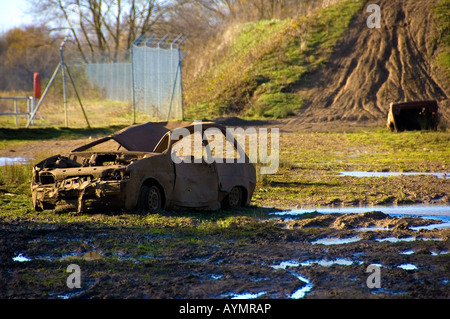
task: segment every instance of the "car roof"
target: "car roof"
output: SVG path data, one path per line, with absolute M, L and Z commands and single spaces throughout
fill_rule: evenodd
M 160 140 L 167 132 L 175 130 L 179 128 L 185 128 L 192 132 L 194 129 L 196 124 L 202 124 L 202 129 L 206 129 L 210 127 L 225 128 L 221 125 L 213 122 L 197 122 L 175 121 L 167 121 L 165 122 L 149 122 L 142 124 L 138 124 L 127 127 L 106 137 L 101 138 L 95 141 L 80 147 L 72 151 L 73 152 L 83 151 L 98 144 L 105 142 L 111 139 L 113 139 L 124 147 L 129 151 L 133 151 L 152 152 Z

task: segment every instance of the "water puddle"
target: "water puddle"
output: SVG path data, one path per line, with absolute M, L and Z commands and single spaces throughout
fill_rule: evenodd
M 419 204 L 415 205 L 385 206 L 373 206 L 351 207 L 308 207 L 296 209 L 288 211 L 273 212 L 271 215 L 293 217 L 307 213 L 316 212 L 324 214 L 337 213 L 345 214 L 354 213 L 362 213 L 374 211 L 380 211 L 388 215 L 401 216 L 409 215 L 417 217 L 426 216 L 434 216 L 437 218 L 445 217 L 450 217 L 450 205 L 426 205 Z
M 443 222 L 445 223 L 438 224 L 434 224 L 423 226 L 418 226 L 410 227 L 411 230 L 418 231 L 423 229 L 425 230 L 442 229 L 446 228 L 450 228 L 450 222 Z
M 48 255 L 40 255 L 33 257 L 33 259 L 25 256 L 21 253 L 11 259 L 16 262 L 28 262 L 33 260 L 39 260 L 52 261 L 50 262 L 57 261 L 65 261 L 75 259 L 82 259 L 88 261 L 94 261 L 103 259 L 104 257 L 100 254 L 94 251 L 90 251 L 92 252 L 80 253 L 75 253 L 63 254 L 63 255 L 59 257 L 55 257 Z
M 307 293 L 308 293 L 312 290 L 313 286 L 309 279 L 298 274 L 293 274 L 297 279 L 305 283 L 306 285 L 294 292 L 290 297 L 292 299 L 301 299 L 305 297 Z
M 313 286 L 309 279 L 299 274 L 289 271 L 292 275 L 305 284 L 303 287 L 295 291 L 289 298 L 294 299 L 300 299 L 305 297 L 307 293 L 308 293 L 312 290 Z M 279 264 L 280 265 L 275 265 L 271 266 L 272 268 L 277 269 L 282 269 L 286 270 L 289 267 L 297 267 L 301 264 L 300 263 L 296 261 L 288 260 L 290 261 L 284 261 Z
M 31 258 L 29 258 L 25 256 L 21 253 L 15 257 L 11 258 L 14 260 L 12 261 L 19 262 L 26 262 L 31 261 Z
M 351 236 L 353 237 L 343 238 L 339 238 L 335 237 L 329 238 L 325 238 L 319 239 L 315 241 L 311 242 L 311 244 L 315 244 L 334 245 L 345 244 L 359 241 L 360 239 L 361 241 L 361 237 L 357 236 Z
M 356 214 L 376 211 L 380 211 L 390 216 L 399 218 L 404 217 L 418 217 L 426 219 L 433 219 L 439 222 L 439 223 L 423 226 L 419 226 L 411 227 L 411 229 L 417 231 L 422 229 L 427 230 L 450 228 L 450 205 L 441 205 L 433 204 L 429 205 L 423 204 L 414 204 L 416 205 L 384 206 L 372 206 L 350 207 L 307 207 L 295 209 L 288 211 L 282 211 L 270 213 L 275 218 L 280 218 L 284 220 L 293 220 L 297 218 L 301 218 L 303 214 L 306 214 L 314 212 L 322 214 L 330 214 L 334 213 L 345 214 Z M 374 226 L 369 227 L 364 227 L 356 228 L 357 231 L 366 231 L 389 230 L 389 228 L 385 228 Z
M 299 299 L 303 298 L 313 289 L 313 285 L 309 279 L 301 275 L 290 270 L 289 268 L 302 266 L 307 267 L 317 264 L 324 267 L 329 267 L 334 265 L 349 266 L 355 263 L 360 265 L 364 263 L 363 261 L 353 261 L 347 258 L 338 258 L 330 260 L 323 258 L 324 259 L 308 260 L 300 262 L 293 260 L 282 261 L 280 264 L 270 266 L 274 269 L 279 269 L 288 270 L 292 275 L 305 284 L 303 287 L 295 291 L 290 297 L 292 299 Z
M 429 241 L 442 241 L 442 239 L 440 238 L 418 238 L 411 236 L 410 237 L 406 237 L 400 238 L 394 237 L 376 238 L 376 241 L 379 242 L 388 242 L 392 243 L 405 242 L 410 242 L 418 240 Z
M 28 157 L 0 157 L 0 166 L 10 165 L 19 164 L 19 165 L 22 164 L 28 163 L 31 159 Z
M 419 268 L 415 265 L 410 263 L 403 263 L 405 264 L 398 265 L 397 268 L 400 268 L 406 270 L 416 270 Z
M 286 270 L 289 267 L 296 267 L 300 266 L 300 263 L 296 261 L 288 260 L 290 261 L 284 261 L 282 262 L 278 265 L 272 265 L 271 267 L 274 269 L 282 269 Z
M 366 232 L 369 231 L 378 231 L 389 230 L 389 228 L 383 227 L 372 226 L 370 227 L 359 227 L 354 230 L 359 231 Z
M 251 293 L 233 294 L 231 295 L 231 299 L 254 299 L 258 298 L 262 296 L 267 293 L 264 290 L 263 292 L 255 293 Z
M 388 242 L 392 243 L 403 242 L 411 242 L 416 240 L 416 238 L 411 236 L 410 237 L 406 237 L 400 238 L 395 237 L 377 238 L 376 239 L 377 242 Z
M 428 175 L 435 176 L 439 178 L 450 179 L 450 173 L 446 173 L 444 172 L 440 173 L 426 172 L 374 172 L 354 171 L 342 171 L 344 172 L 339 172 L 341 176 L 360 177 L 379 177 L 402 176 L 407 176 Z
M 449 251 L 431 251 L 431 255 L 434 256 L 448 254 L 450 253 Z
M 377 295 L 382 294 L 392 295 L 393 296 L 406 294 L 409 292 L 405 291 L 396 291 L 398 292 L 391 291 L 383 288 L 379 288 L 377 289 L 371 290 L 371 294 Z
M 354 264 L 355 263 L 351 260 L 347 258 L 336 258 L 338 259 L 330 260 L 325 259 L 313 260 L 308 260 L 299 264 L 302 266 L 312 266 L 313 264 L 317 264 L 324 267 L 327 267 L 335 265 L 349 266 Z M 360 264 L 364 262 L 356 262 L 356 263 Z

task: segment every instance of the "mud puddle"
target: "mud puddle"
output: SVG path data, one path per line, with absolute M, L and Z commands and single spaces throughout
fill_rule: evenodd
M 307 278 L 293 271 L 291 268 L 300 266 L 302 264 L 295 261 L 285 261 L 278 264 L 280 265 L 276 265 L 270 266 L 274 269 L 280 269 L 287 270 L 296 278 L 300 281 L 305 284 L 304 286 L 298 289 L 289 296 L 287 296 L 288 298 L 293 299 L 300 299 L 304 298 L 307 294 L 311 292 L 313 288 L 313 285 L 311 281 Z
M 446 172 L 439 173 L 429 172 L 375 172 L 355 171 L 341 171 L 343 172 L 339 172 L 340 176 L 361 177 L 380 177 L 403 176 L 409 176 L 428 175 L 437 176 L 435 177 L 446 179 L 450 179 L 450 173 Z
M 450 228 L 450 205 L 427 205 L 418 204 L 414 205 L 384 206 L 343 207 L 307 207 L 303 208 L 271 213 L 272 216 L 276 216 L 285 219 L 294 219 L 308 213 L 333 214 L 333 213 L 346 214 L 354 214 L 378 211 L 393 217 L 418 217 L 426 219 L 437 220 L 438 222 L 432 225 L 412 227 L 413 230 L 443 228 Z M 381 230 L 384 228 L 367 228 L 361 227 L 360 231 L 369 230 Z
M 24 164 L 29 163 L 32 159 L 28 157 L 0 157 L 0 166 L 12 165 L 19 164 Z

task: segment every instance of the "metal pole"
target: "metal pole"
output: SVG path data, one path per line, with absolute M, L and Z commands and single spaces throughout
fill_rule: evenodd
M 65 65 L 64 61 L 63 50 L 64 45 L 68 38 L 66 37 L 62 43 L 60 47 L 60 53 L 61 65 L 63 66 L 62 70 L 63 84 L 64 106 L 65 122 L 65 127 L 68 127 L 67 105 L 67 101 L 66 84 L 65 70 L 64 65 Z
M 88 128 L 91 128 L 86 114 L 83 106 L 81 102 L 81 100 L 76 88 L 74 81 L 67 65 L 65 64 L 64 63 L 65 68 L 66 68 L 74 90 L 77 97 L 79 103 L 84 116 L 87 123 Z M 64 66 L 63 69 L 64 71 Z
M 169 107 L 167 118 L 167 121 L 169 121 L 171 110 L 173 102 L 174 94 L 175 96 L 175 91 L 177 84 L 178 75 L 179 71 L 181 68 L 181 60 L 178 64 L 177 70 L 175 75 L 175 79 L 174 79 L 172 91 Z
M 27 120 L 29 120 L 31 115 L 31 106 L 32 98 L 34 97 L 29 97 L 29 99 L 27 101 L 27 107 L 28 113 Z
M 14 105 L 15 121 L 15 122 L 16 127 L 18 123 L 17 108 L 17 99 L 14 99 Z
M 132 80 L 131 78 L 132 84 L 132 104 L 133 120 L 133 124 L 136 124 L 136 120 L 135 101 L 135 81 L 134 62 L 134 43 L 132 43 L 131 46 L 131 74 Z
M 56 76 L 58 72 L 61 67 L 61 64 L 59 64 L 55 70 L 42 96 L 39 101 L 38 105 L 36 107 L 33 111 L 31 118 L 30 118 L 26 127 L 27 129 L 33 120 L 35 116 L 45 97 L 48 91 Z

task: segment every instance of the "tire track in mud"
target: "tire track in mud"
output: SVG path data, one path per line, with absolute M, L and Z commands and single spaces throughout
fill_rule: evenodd
M 295 121 L 300 122 L 317 122 L 339 120 L 358 120 L 385 121 L 385 116 L 390 102 L 396 101 L 422 99 L 437 99 L 441 105 L 441 112 L 448 113 L 449 81 L 433 65 L 436 46 L 435 41 L 439 36 L 432 10 L 437 1 L 415 1 L 385 0 L 378 3 L 381 9 L 381 28 L 368 29 L 366 21 L 370 14 L 365 11 L 367 6 L 352 20 L 347 31 L 335 48 L 328 62 L 311 76 L 310 83 L 302 84 L 297 89 L 300 95 L 310 97 L 303 111 Z

